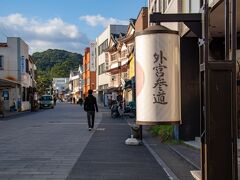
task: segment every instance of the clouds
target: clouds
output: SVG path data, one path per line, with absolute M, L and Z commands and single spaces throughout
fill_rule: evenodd
M 3 42 L 7 40 L 2 38 L 3 36 L 14 37 L 21 37 L 29 46 L 30 54 L 37 51 L 43 51 L 49 49 L 62 49 L 74 52 L 82 52 L 88 45 L 89 47 L 89 42 L 95 39 L 95 34 L 99 34 L 99 32 L 104 30 L 109 24 L 121 24 L 125 25 L 128 24 L 128 21 L 116 19 L 111 17 L 109 18 L 104 17 L 100 14 L 96 15 L 83 15 L 78 18 L 76 17 L 75 21 L 80 24 L 80 26 L 74 25 L 76 24 L 66 22 L 62 19 L 58 17 L 55 17 L 44 20 L 37 17 L 27 17 L 22 14 L 18 13 L 13 13 L 6 16 L 0 16 L 0 42 L 1 41 Z M 86 34 L 81 32 L 80 27 L 84 29 L 88 32 Z M 90 35 L 92 32 L 91 39 L 86 35 Z
M 67 23 L 62 20 L 62 19 L 57 17 L 43 21 L 39 19 L 35 18 L 25 18 L 22 14 L 16 13 L 4 17 L 0 17 L 0 31 L 8 36 L 18 36 L 20 37 L 29 44 L 30 50 L 32 52 L 45 50 L 50 48 L 54 48 L 63 49 L 71 51 L 78 52 L 85 48 L 88 45 L 89 41 L 88 37 L 83 33 L 81 33 L 79 29 L 76 25 Z
M 80 16 L 79 19 L 84 21 L 89 25 L 93 27 L 99 26 L 100 25 L 105 28 L 110 24 L 117 24 L 126 25 L 130 22 L 129 21 L 116 19 L 111 17 L 109 18 L 104 17 L 99 14 L 97 15 L 90 15 Z

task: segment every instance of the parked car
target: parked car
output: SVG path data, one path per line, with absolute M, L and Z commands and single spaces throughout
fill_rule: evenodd
M 40 108 L 52 108 L 53 110 L 54 106 L 54 99 L 52 95 L 42 95 L 40 99 Z

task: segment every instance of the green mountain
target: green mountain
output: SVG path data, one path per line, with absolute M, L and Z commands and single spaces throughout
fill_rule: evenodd
M 70 66 L 66 69 L 68 70 L 73 69 L 73 70 L 77 68 L 80 65 L 78 64 L 82 64 L 82 55 L 80 54 L 69 52 L 64 50 L 50 49 L 49 50 L 42 52 L 37 52 L 32 55 L 33 59 L 34 59 L 38 70 L 43 71 L 51 71 L 52 68 L 57 65 L 58 66 L 63 66 L 63 68 L 66 72 L 66 75 L 69 76 L 69 71 L 67 72 L 65 68 L 66 66 Z
M 48 88 L 51 84 L 52 78 L 67 77 L 69 77 L 70 70 L 77 70 L 79 66 L 79 64 L 82 65 L 82 60 L 83 58 L 81 54 L 74 53 L 63 50 L 51 49 L 48 50 L 43 52 L 37 52 L 32 55 L 32 57 L 36 64 L 37 68 L 37 88 L 40 93 L 44 93 L 44 89 Z

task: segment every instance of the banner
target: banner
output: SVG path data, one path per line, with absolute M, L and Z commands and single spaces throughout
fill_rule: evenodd
M 136 91 L 137 123 L 145 125 L 156 124 L 179 123 L 181 118 L 180 101 L 181 94 L 180 93 L 180 62 L 179 35 L 172 33 L 159 33 L 151 34 L 149 33 L 140 35 L 135 37 L 136 49 Z
M 21 73 L 25 73 L 26 72 L 26 68 L 25 65 L 26 65 L 24 56 L 22 56 L 21 59 Z
M 91 43 L 90 46 L 90 71 L 92 72 L 96 71 L 95 56 L 95 49 L 96 43 Z

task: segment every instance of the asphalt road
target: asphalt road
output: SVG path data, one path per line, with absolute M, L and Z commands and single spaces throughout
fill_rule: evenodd
M 129 135 L 129 128 L 123 119 L 117 120 L 110 119 L 107 115 L 107 110 L 100 107 L 100 112 L 96 116 L 95 129 L 92 131 L 88 131 L 86 115 L 81 106 L 64 103 L 60 103 L 53 109 L 48 109 L 11 118 L 0 121 L 0 180 L 49 180 L 78 179 L 162 179 L 160 180 L 168 179 L 167 175 L 145 146 L 130 147 L 125 145 L 124 141 Z

